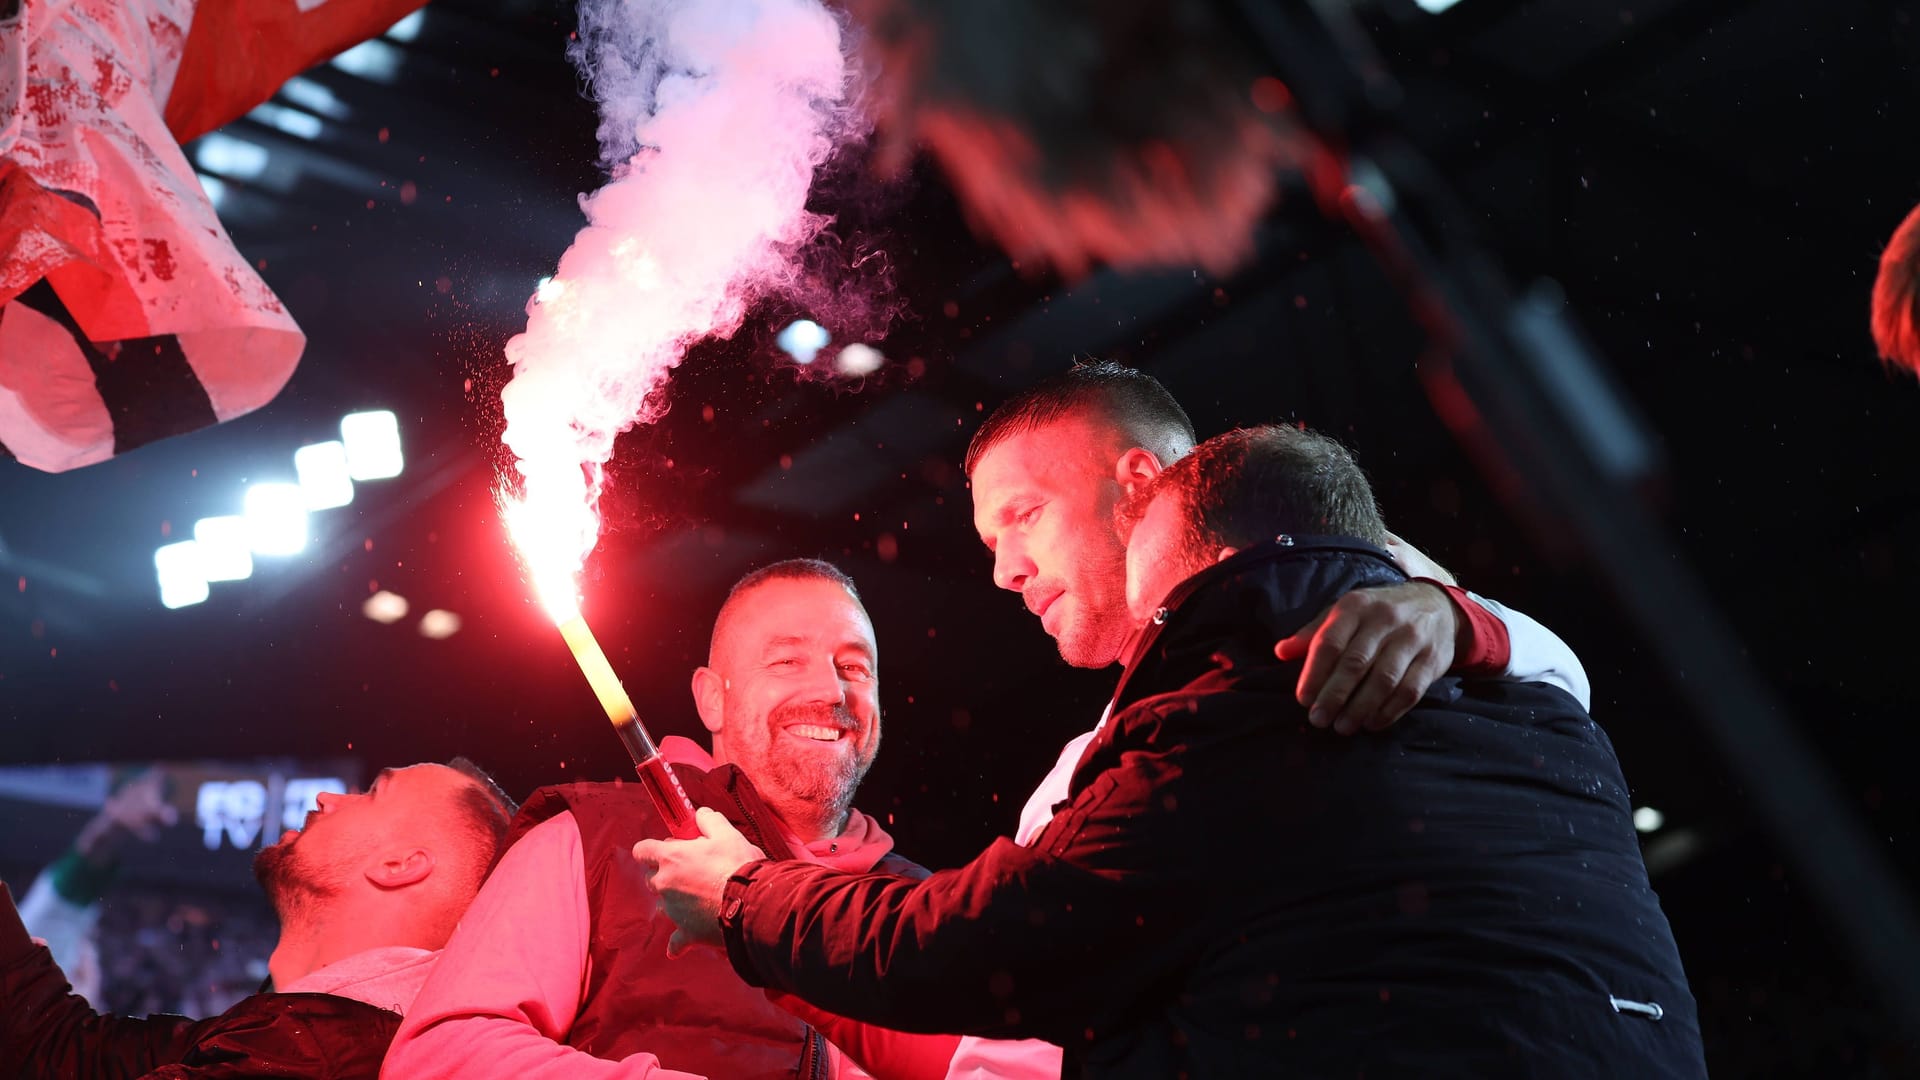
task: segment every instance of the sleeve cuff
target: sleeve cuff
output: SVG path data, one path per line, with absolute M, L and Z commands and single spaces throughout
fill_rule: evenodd
M 757 975 L 747 945 L 745 926 L 747 911 L 747 893 L 759 875 L 774 864 L 774 860 L 760 860 L 741 867 L 730 876 L 725 885 L 718 919 L 729 961 L 738 975 L 750 985 L 758 987 L 766 984 Z
M 1511 656 L 1511 641 L 1504 621 L 1476 602 L 1463 588 L 1425 577 L 1414 579 L 1435 585 L 1446 593 L 1462 620 L 1467 640 L 1459 645 L 1451 671 L 1467 675 L 1498 675 L 1507 669 Z

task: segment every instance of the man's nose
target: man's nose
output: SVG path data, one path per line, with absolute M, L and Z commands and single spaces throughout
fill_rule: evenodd
M 325 813 L 332 812 L 333 808 L 330 804 L 340 801 L 346 797 L 343 792 L 319 792 L 315 796 L 316 805 L 321 812 Z
M 1022 549 L 1012 544 L 1005 544 L 995 552 L 993 578 L 996 585 L 1009 591 L 1022 592 L 1026 583 L 1034 574 L 1035 568 Z
M 807 702 L 832 705 L 844 704 L 847 697 L 846 677 L 833 657 L 827 657 L 818 662 L 807 665 L 807 677 L 802 691 Z

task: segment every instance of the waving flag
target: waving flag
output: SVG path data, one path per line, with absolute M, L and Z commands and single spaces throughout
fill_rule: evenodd
M 0 235 L 0 451 L 38 469 L 58 472 L 245 414 L 267 403 L 287 381 L 304 347 L 304 334 L 229 238 L 179 145 L 246 112 L 272 95 L 287 78 L 388 27 L 424 0 L 0 0 Z

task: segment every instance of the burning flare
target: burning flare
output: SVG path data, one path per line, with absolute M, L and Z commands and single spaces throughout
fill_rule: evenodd
M 752 299 L 796 277 L 798 254 L 827 221 L 804 208 L 815 171 L 846 138 L 861 133 L 856 113 L 841 104 L 850 96 L 839 23 L 814 0 L 581 0 L 577 43 L 569 50 L 600 98 L 602 154 L 614 180 L 580 202 L 589 222 L 528 302 L 528 327 L 505 348 L 515 374 L 502 392 L 506 444 L 516 460 L 497 491 L 502 515 L 545 610 L 555 622 L 635 764 L 640 778 L 674 836 L 699 836 L 690 801 L 643 725 L 580 611 L 578 573 L 597 542 L 606 463 L 618 433 L 658 415 L 667 377 L 695 341 L 734 334 Z
M 804 208 L 815 172 L 846 140 L 862 135 L 837 19 L 815 0 L 582 0 L 577 41 L 569 51 L 600 99 L 602 156 L 614 179 L 580 201 L 588 223 L 528 303 L 528 328 L 506 345 L 515 374 L 502 392 L 506 445 L 515 459 L 498 492 L 503 516 L 547 613 L 559 624 L 579 614 L 577 575 L 600 534 L 598 503 L 616 435 L 660 414 L 666 380 L 689 346 L 705 338 L 732 336 L 752 301 L 796 278 L 799 253 L 828 220 Z

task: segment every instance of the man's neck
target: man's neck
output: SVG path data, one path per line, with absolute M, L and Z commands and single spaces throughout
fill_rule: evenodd
M 320 943 L 323 937 L 311 923 L 298 924 L 283 924 L 281 935 L 269 959 L 269 972 L 274 988 L 285 988 L 332 960 L 319 958 L 322 954 Z
M 808 803 L 795 806 L 774 806 L 773 808 L 782 821 L 803 843 L 808 844 L 834 839 L 844 833 L 850 820 L 850 812 L 844 808 L 827 815 L 820 814 L 817 805 Z
M 283 920 L 281 936 L 269 960 L 269 971 L 274 987 L 284 988 L 316 970 L 366 950 L 386 946 L 407 946 L 430 947 L 409 919 L 381 910 L 335 909 L 321 913 L 305 913 Z

